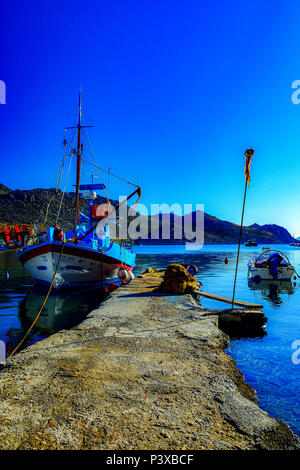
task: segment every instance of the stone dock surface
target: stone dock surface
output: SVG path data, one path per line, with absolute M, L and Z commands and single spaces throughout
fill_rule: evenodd
M 224 351 L 230 338 L 218 328 L 218 312 L 203 310 L 190 295 L 177 296 L 161 295 L 153 291 L 161 279 L 147 276 L 115 291 L 77 327 L 61 331 L 26 349 L 9 360 L 6 367 L 0 371 L 0 449 L 92 449 L 119 450 L 240 449 L 299 449 L 299 440 L 283 422 L 272 417 L 259 408 L 256 393 L 246 382 L 234 362 Z

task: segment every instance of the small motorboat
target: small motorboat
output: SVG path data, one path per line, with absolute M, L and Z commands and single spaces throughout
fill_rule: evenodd
M 247 240 L 249 241 L 245 242 L 245 246 L 257 246 L 256 240 Z
M 255 282 L 259 282 L 264 280 L 283 281 L 289 281 L 296 272 L 294 267 L 290 263 L 288 257 L 282 252 L 276 250 L 264 249 L 262 253 L 258 257 L 250 259 L 248 263 L 248 276 L 254 280 Z

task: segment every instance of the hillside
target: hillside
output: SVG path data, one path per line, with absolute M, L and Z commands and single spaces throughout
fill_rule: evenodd
M 239 226 L 230 222 L 221 220 L 204 212 L 204 244 L 233 244 L 238 243 L 239 235 Z M 249 239 L 255 239 L 260 244 L 273 244 L 290 243 L 296 241 L 285 228 L 274 224 L 269 224 L 261 225 L 255 224 L 252 226 L 244 226 L 242 234 L 242 244 Z M 162 214 L 152 217 L 155 221 L 154 225 L 160 234 L 160 240 L 137 240 L 136 244 L 181 244 L 185 243 L 186 239 L 176 240 L 171 236 L 171 240 L 161 240 L 162 226 Z M 195 225 L 196 211 L 182 217 L 172 214 L 170 220 L 171 220 L 170 229 L 171 235 L 176 233 L 176 226 L 183 226 L 186 218 L 192 225 L 194 230 Z
M 0 222 L 9 224 L 24 223 L 32 224 L 36 223 L 40 225 L 44 223 L 48 203 L 51 198 L 54 198 L 49 207 L 47 221 L 47 225 L 55 225 L 56 217 L 58 211 L 62 194 L 61 190 L 56 191 L 54 188 L 46 189 L 39 188 L 30 190 L 10 190 L 0 183 Z M 75 193 L 65 193 L 60 216 L 58 222 L 64 230 L 74 228 L 74 220 Z M 106 199 L 98 196 L 96 202 L 100 204 L 106 202 Z M 81 199 L 81 207 L 88 204 Z
M 0 184 L 0 224 L 33 223 L 43 224 L 44 222 L 48 201 L 52 198 L 54 199 L 49 208 L 47 220 L 47 225 L 54 225 L 62 194 L 60 190 L 56 193 L 55 188 L 45 189 L 40 188 L 29 190 L 11 190 L 2 184 Z M 230 222 L 221 220 L 204 212 L 204 240 L 205 244 L 230 244 L 238 242 L 239 230 L 239 226 Z M 179 228 L 184 226 L 184 222 L 189 222 L 195 225 L 196 215 L 196 211 L 181 217 L 170 213 L 170 224 L 171 240 L 162 240 L 162 214 L 152 216 L 152 217 L 141 216 L 150 229 L 151 224 L 159 234 L 159 239 L 144 239 L 135 241 L 138 244 L 182 244 L 186 242 L 184 236 L 179 240 L 174 238 L 174 234 Z M 266 224 L 261 226 L 256 224 L 243 228 L 243 232 L 242 243 L 249 239 L 255 239 L 259 243 L 290 243 L 295 241 L 288 231 L 284 228 L 274 224 Z M 72 191 L 71 193 L 65 193 L 60 216 L 58 222 L 64 230 L 73 228 L 74 209 L 75 201 L 75 195 Z M 102 203 L 107 202 L 105 198 L 98 196 L 96 203 Z M 88 204 L 81 199 L 81 204 Z M 116 201 L 111 202 L 116 205 Z

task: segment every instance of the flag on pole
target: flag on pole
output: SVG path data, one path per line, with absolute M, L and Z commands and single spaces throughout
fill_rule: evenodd
M 254 154 L 254 150 L 252 149 L 247 149 L 245 152 L 246 159 L 245 170 L 245 177 L 249 188 L 250 180 L 250 168 L 251 158 Z

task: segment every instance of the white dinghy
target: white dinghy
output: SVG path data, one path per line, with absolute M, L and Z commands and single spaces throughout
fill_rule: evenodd
M 262 253 L 258 257 L 250 259 L 248 263 L 248 276 L 254 280 L 255 282 L 259 282 L 263 280 L 282 281 L 289 281 L 296 272 L 294 267 L 290 263 L 288 258 L 283 252 L 275 250 L 264 249 Z

